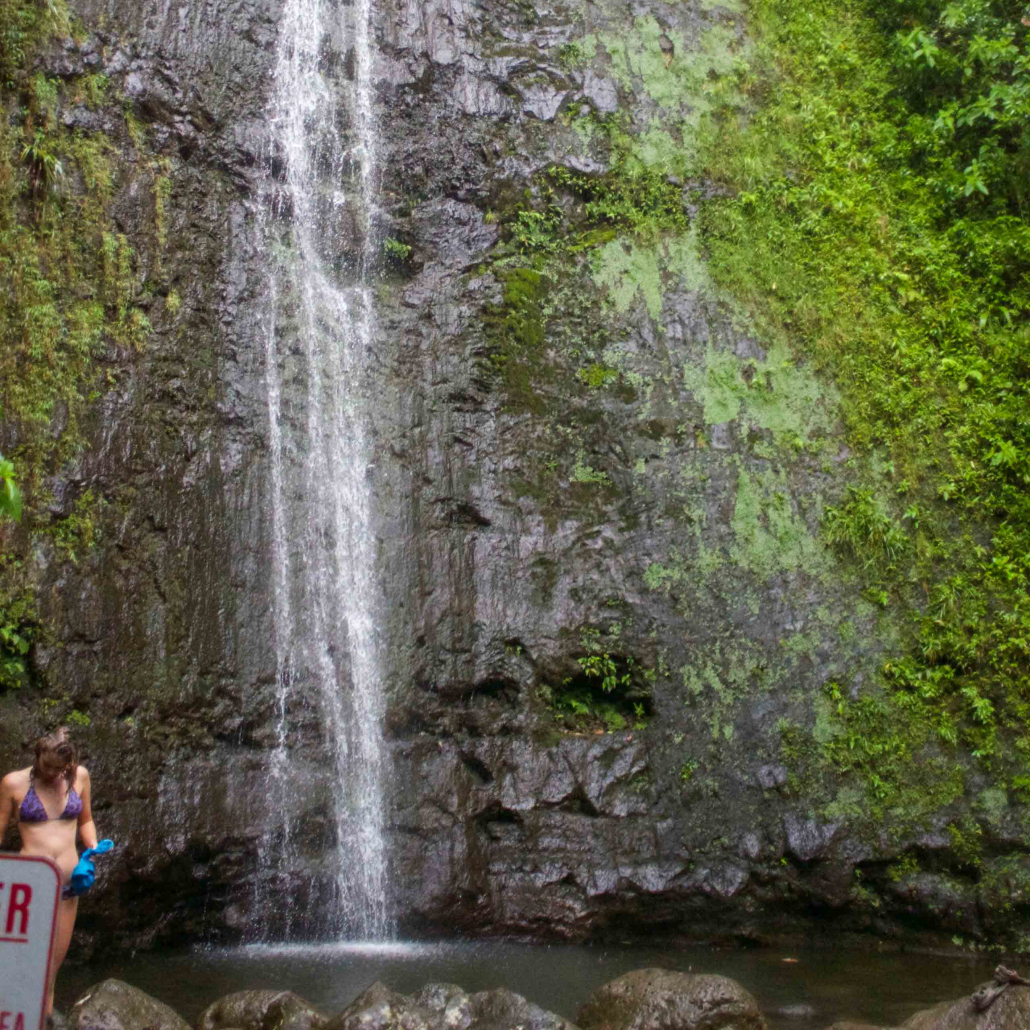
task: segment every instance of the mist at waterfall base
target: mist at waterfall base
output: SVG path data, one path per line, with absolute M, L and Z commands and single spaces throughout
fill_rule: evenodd
M 838 1019 L 851 1018 L 882 1025 L 898 1025 L 915 1011 L 967 993 L 990 977 L 994 962 L 987 959 L 960 959 L 924 954 L 878 953 L 872 950 L 781 950 L 722 951 L 709 948 L 667 949 L 524 945 L 508 943 L 399 943 L 259 946 L 228 949 L 201 949 L 172 955 L 150 953 L 104 965 L 65 968 L 58 983 L 57 1006 L 65 1010 L 86 988 L 107 976 L 119 977 L 165 1002 L 191 1022 L 216 998 L 243 989 L 290 989 L 329 1014 L 341 1010 L 377 979 L 402 994 L 412 994 L 429 982 L 457 983 L 469 993 L 505 986 L 546 1009 L 574 1020 L 579 1007 L 598 986 L 630 970 L 655 966 L 688 972 L 722 974 L 736 979 L 754 994 L 772 1030 L 819 1030 Z M 778 1009 L 800 1005 L 812 1006 L 810 1016 L 784 1015 Z

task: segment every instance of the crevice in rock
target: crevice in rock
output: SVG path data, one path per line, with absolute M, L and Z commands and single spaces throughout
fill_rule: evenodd
M 578 674 L 561 677 L 558 687 L 553 685 L 554 679 L 547 676 L 541 680 L 537 693 L 553 716 L 560 731 L 580 734 L 602 732 L 610 733 L 644 728 L 655 712 L 649 686 L 643 678 L 641 664 L 632 657 L 619 654 L 603 653 L 588 656 L 577 660 Z
M 514 839 L 521 840 L 524 836 L 523 818 L 516 812 L 495 803 L 476 816 L 476 823 L 487 838 L 493 841 L 510 840 Z
M 477 527 L 487 527 L 492 524 L 491 520 L 481 513 L 476 506 L 468 501 L 460 501 L 449 497 L 437 498 L 435 502 L 441 509 L 441 520 L 451 525 L 465 525 Z
M 595 818 L 599 817 L 601 814 L 597 807 L 590 801 L 581 785 L 577 785 L 573 792 L 556 806 L 557 810 L 567 813 Z
M 504 645 L 506 653 L 510 656 L 516 658 L 522 658 L 532 663 L 534 660 L 529 649 L 521 639 L 516 637 L 512 637 L 504 640 Z
M 494 776 L 486 765 L 476 756 L 467 752 L 459 752 L 462 762 L 476 781 L 481 785 L 486 785 L 494 781 Z
M 467 413 L 474 413 L 482 410 L 485 404 L 485 400 L 468 391 L 459 388 L 452 391 L 446 396 L 446 400 L 454 410 Z M 471 447 L 472 444 L 455 435 L 454 441 L 462 446 Z
M 445 732 L 435 723 L 428 720 L 420 713 L 407 706 L 394 706 L 387 711 L 384 722 L 385 733 L 386 739 L 399 740 L 410 739 L 427 733 L 437 736 L 449 736 L 450 733 Z
M 517 704 L 518 684 L 510 678 L 498 676 L 485 679 L 476 683 L 470 693 L 470 697 L 493 698 L 499 699 L 511 704 Z

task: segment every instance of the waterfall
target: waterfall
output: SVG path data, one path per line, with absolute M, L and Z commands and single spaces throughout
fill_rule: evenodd
M 369 273 L 377 247 L 373 218 L 377 179 L 368 0 L 346 7 L 321 0 L 287 0 L 281 22 L 269 116 L 269 171 L 260 232 L 267 255 L 266 381 L 270 429 L 271 587 L 275 658 L 275 739 L 269 774 L 269 796 L 282 814 L 283 827 L 270 829 L 263 851 L 277 854 L 265 872 L 282 875 L 301 864 L 293 811 L 305 787 L 292 744 L 312 709 L 321 724 L 332 782 L 328 862 L 333 899 L 316 929 L 327 935 L 380 939 L 387 936 L 382 800 L 383 760 L 379 738 L 383 707 L 377 634 L 379 597 L 369 481 L 371 454 L 367 424 L 369 361 L 375 325 Z M 288 930 L 300 914 L 291 910 L 290 891 L 270 887 L 265 902 L 276 907 Z M 344 56 L 353 50 L 350 82 Z

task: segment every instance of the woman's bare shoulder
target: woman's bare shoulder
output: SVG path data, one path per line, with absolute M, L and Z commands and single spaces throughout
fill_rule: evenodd
M 90 776 L 86 766 L 80 765 L 76 767 L 75 783 L 84 787 L 89 785 L 90 781 Z
M 4 789 L 10 792 L 18 792 L 27 788 L 30 778 L 31 766 L 26 768 L 13 771 L 4 776 L 0 783 Z

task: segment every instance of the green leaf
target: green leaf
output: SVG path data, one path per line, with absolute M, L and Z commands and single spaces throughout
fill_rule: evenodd
M 13 479 L 6 476 L 0 480 L 0 512 L 9 516 L 15 521 L 20 521 L 23 504 L 22 494 Z

